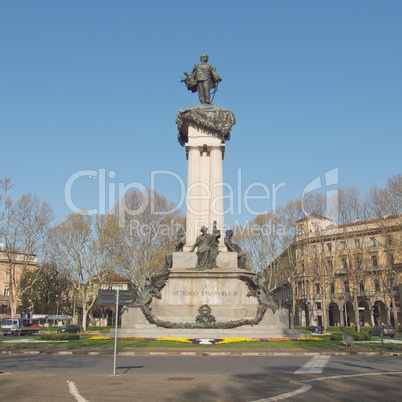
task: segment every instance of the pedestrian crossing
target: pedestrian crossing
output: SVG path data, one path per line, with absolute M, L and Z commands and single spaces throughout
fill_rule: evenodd
M 314 356 L 314 357 L 310 359 L 310 360 L 297 370 L 293 373 L 296 374 L 321 374 L 325 368 L 329 361 L 331 356 Z

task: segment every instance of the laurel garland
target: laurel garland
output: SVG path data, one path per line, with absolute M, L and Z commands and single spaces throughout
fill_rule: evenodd
M 148 289 L 144 289 L 139 296 L 133 306 L 141 308 L 144 315 L 150 324 L 154 324 L 159 327 L 177 329 L 230 329 L 246 325 L 252 325 L 250 326 L 258 325 L 264 316 L 269 306 L 260 298 L 256 296 L 259 302 L 259 306 L 256 315 L 253 319 L 243 319 L 225 322 L 200 322 L 190 323 L 174 322 L 161 320 L 154 315 L 152 311 L 151 304 L 154 293 Z

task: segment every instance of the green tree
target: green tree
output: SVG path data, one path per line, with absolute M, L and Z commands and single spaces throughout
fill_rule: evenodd
M 67 278 L 62 275 L 57 269 L 56 264 L 51 263 L 45 264 L 41 267 L 41 276 L 37 279 L 37 273 L 33 271 L 25 271 L 20 280 L 21 294 L 21 304 L 24 312 L 47 314 L 52 314 L 65 313 L 69 312 L 70 303 L 69 288 L 69 283 Z

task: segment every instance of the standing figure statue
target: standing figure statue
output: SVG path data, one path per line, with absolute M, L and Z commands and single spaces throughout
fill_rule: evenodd
M 220 235 L 215 232 L 215 230 L 213 234 L 209 234 L 206 226 L 202 226 L 201 231 L 202 235 L 198 236 L 195 242 L 190 251 L 190 252 L 194 252 L 195 248 L 199 248 L 197 254 L 198 258 L 196 268 L 198 270 L 217 268 L 216 261 L 217 256 L 219 252 L 218 247 L 218 240 Z
M 211 104 L 211 97 L 210 90 L 213 89 L 217 90 L 217 86 L 220 81 L 222 81 L 216 70 L 215 66 L 208 64 L 209 55 L 203 54 L 200 57 L 201 63 L 195 65 L 192 70 L 190 74 L 184 73 L 186 77 L 180 81 L 184 82 L 188 90 L 195 92 L 197 91 L 201 104 Z
M 247 269 L 246 263 L 247 253 L 243 251 L 242 250 L 239 245 L 236 244 L 232 242 L 233 232 L 232 230 L 228 230 L 226 233 L 225 240 L 224 238 L 224 243 L 227 248 L 229 252 L 237 252 L 238 266 L 239 268 L 243 269 Z
M 186 233 L 185 233 L 183 228 L 180 226 L 177 231 L 176 235 L 175 244 L 175 252 L 182 252 L 185 244 L 186 242 Z M 172 268 L 173 262 L 173 254 L 171 253 L 167 255 L 166 254 L 165 264 L 165 268 Z
M 186 242 L 186 234 L 183 228 L 183 227 L 180 226 L 177 231 L 176 235 L 175 248 L 175 252 L 182 252 L 185 244 Z

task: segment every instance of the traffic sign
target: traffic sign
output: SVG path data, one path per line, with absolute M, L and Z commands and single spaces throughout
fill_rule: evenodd
M 118 297 L 118 305 L 128 305 L 134 302 L 134 290 L 98 290 L 98 305 L 113 305 L 117 303 L 117 295 Z

